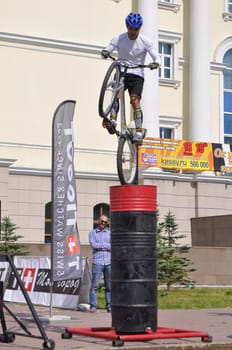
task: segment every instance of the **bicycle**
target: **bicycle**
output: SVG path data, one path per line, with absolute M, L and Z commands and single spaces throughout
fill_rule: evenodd
M 130 126 L 126 119 L 125 106 L 125 99 L 124 82 L 127 71 L 131 68 L 150 68 L 150 65 L 130 65 L 125 62 L 116 59 L 111 55 L 109 56 L 113 61 L 106 73 L 101 87 L 98 106 L 99 115 L 111 126 L 109 132 L 116 135 L 118 137 L 117 158 L 117 168 L 119 179 L 122 184 L 138 184 L 138 145 L 142 142 L 138 143 L 135 139 L 135 135 L 136 129 Z M 111 120 L 107 118 L 116 99 L 119 98 L 119 107 L 120 115 L 119 130 L 114 126 Z M 144 138 L 146 133 L 146 129 L 141 129 Z

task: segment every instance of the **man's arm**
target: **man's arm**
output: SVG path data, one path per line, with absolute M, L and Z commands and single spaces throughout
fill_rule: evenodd
M 94 230 L 89 233 L 89 243 L 93 250 L 94 249 L 100 251 L 109 250 L 110 252 L 111 248 L 110 239 L 108 237 L 108 232 L 107 234 L 105 233 L 103 238 L 105 239 L 101 240 L 98 240 L 96 236 L 97 234 L 95 230 Z M 103 233 L 98 233 L 101 234 Z
M 143 40 L 146 47 L 147 52 L 148 52 L 151 57 L 153 61 L 152 63 L 156 63 L 156 64 L 160 65 L 161 61 L 160 60 L 160 56 L 158 52 L 155 47 L 154 42 L 149 39 L 145 37 L 143 37 Z M 152 69 L 154 69 L 153 67 Z
M 97 241 L 95 235 L 96 237 L 96 232 L 97 231 L 93 230 L 89 233 L 89 243 L 92 249 L 95 249 L 100 248 L 100 243 Z
M 113 38 L 112 39 L 108 45 L 105 49 L 101 51 L 101 54 L 103 58 L 108 58 L 111 53 L 116 49 L 117 49 L 118 37 L 119 36 L 116 36 Z

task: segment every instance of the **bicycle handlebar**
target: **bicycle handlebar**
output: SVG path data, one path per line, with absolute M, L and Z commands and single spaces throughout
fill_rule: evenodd
M 157 64 L 157 67 L 153 68 L 151 68 L 149 64 L 147 65 L 141 65 L 143 64 L 135 65 L 130 65 L 127 63 L 125 63 L 119 60 L 113 56 L 111 55 L 107 56 L 114 61 L 118 61 L 121 66 L 127 68 L 125 69 L 140 68 L 150 68 L 151 70 L 153 69 L 157 69 L 159 66 L 159 64 Z

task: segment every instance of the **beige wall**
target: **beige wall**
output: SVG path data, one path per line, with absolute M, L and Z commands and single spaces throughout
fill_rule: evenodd
M 0 195 L 1 201 L 1 216 L 7 215 L 8 209 L 8 166 L 4 165 L 0 163 L 0 191 L 1 197 Z
M 157 186 L 157 202 L 160 218 L 164 217 L 169 210 L 175 215 L 177 223 L 179 227 L 178 231 L 182 234 L 186 235 L 187 239 L 186 241 L 191 245 L 191 224 L 190 219 L 196 217 L 218 215 L 227 215 L 231 214 L 232 202 L 232 190 L 231 186 L 221 182 L 216 183 L 202 182 L 202 177 L 195 183 L 195 179 L 190 177 L 187 181 L 182 178 L 177 176 L 176 179 L 173 175 L 173 180 L 161 180 L 157 174 L 155 180 L 145 180 L 144 184 Z
M 230 37 L 231 37 L 231 21 L 224 21 L 223 18 L 225 0 L 211 0 L 209 1 L 210 9 L 210 29 L 211 49 L 211 53 L 212 61 L 215 54 L 215 51 L 218 46 L 225 38 Z
M 110 0 L 76 0 L 60 1 L 50 0 L 48 4 L 47 0 L 42 0 L 38 3 L 33 3 L 29 0 L 23 0 L 19 2 L 16 0 L 10 0 L 1 5 L 1 31 L 14 33 L 27 34 L 29 32 L 33 35 L 40 37 L 45 37 L 63 40 L 82 42 L 88 42 L 94 45 L 96 44 L 101 45 L 122 26 L 120 19 L 124 20 L 124 18 L 131 9 L 131 1 L 123 1 L 119 4 Z
M 45 204 L 51 201 L 51 179 L 50 174 L 38 175 L 12 172 L 8 167 L 0 167 L 0 188 L 1 192 L 0 197 L 2 209 L 2 216 L 9 215 L 18 227 L 17 233 L 23 236 L 22 241 L 27 243 L 40 244 L 44 243 L 45 225 Z M 93 227 L 93 209 L 96 204 L 101 203 L 109 203 L 109 187 L 119 184 L 117 180 L 104 179 L 100 180 L 95 178 L 89 179 L 81 177 L 77 179 L 77 200 L 78 208 L 77 212 L 78 218 L 78 229 L 80 233 L 81 244 L 88 244 L 88 233 Z
M 144 174 L 145 177 L 143 183 L 157 187 L 157 206 L 159 213 L 160 221 L 170 211 L 175 215 L 178 226 L 178 231 L 187 237 L 182 241 L 191 245 L 191 218 L 205 216 L 226 215 L 231 214 L 232 200 L 232 190 L 230 178 L 211 177 L 210 179 L 205 179 L 200 173 L 197 178 L 191 175 L 179 174 L 153 173 L 152 178 Z M 17 172 L 15 169 L 4 167 L 0 169 L 0 181 L 2 208 L 3 215 L 7 215 L 11 216 L 13 221 L 19 228 L 18 233 L 24 236 L 23 242 L 40 244 L 44 242 L 44 226 L 45 204 L 51 200 L 51 181 L 50 174 L 45 174 L 41 175 L 33 173 L 29 174 Z M 93 209 L 96 204 L 101 203 L 106 203 L 110 204 L 109 191 L 111 186 L 120 185 L 116 177 L 88 178 L 81 173 L 76 178 L 78 210 L 78 227 L 80 234 L 82 244 L 88 244 L 88 233 L 92 229 L 93 221 Z
M 57 1 L 53 0 L 34 3 L 30 0 L 9 0 L 1 3 L 0 20 L 0 34 L 11 33 L 36 39 L 53 40 L 53 44 L 24 43 L 0 38 L 0 93 L 1 97 L 0 108 L 1 125 L 0 130 L 0 198 L 2 202 L 2 213 L 10 215 L 15 223 L 20 227 L 19 234 L 23 235 L 25 241 L 38 244 L 43 242 L 44 228 L 44 206 L 51 199 L 50 188 L 52 116 L 59 103 L 67 99 L 73 99 L 77 101 L 74 118 L 75 148 L 75 167 L 77 179 L 78 211 L 78 223 L 82 244 L 86 244 L 88 240 L 88 233 L 92 226 L 93 206 L 100 202 L 109 202 L 109 186 L 118 185 L 116 165 L 116 154 L 117 138 L 108 134 L 102 127 L 97 109 L 100 86 L 109 62 L 101 59 L 99 52 L 114 35 L 125 30 L 124 20 L 131 8 L 137 9 L 138 1 L 84 0 Z M 161 219 L 170 210 L 176 217 L 180 232 L 187 235 L 186 242 L 191 244 L 190 219 L 195 216 L 218 215 L 228 214 L 231 210 L 231 179 L 199 178 L 196 183 L 194 175 L 176 174 L 159 173 L 150 171 L 150 176 L 144 175 L 143 183 L 157 186 L 158 190 L 157 200 Z M 179 10 L 175 12 L 159 8 L 158 13 L 158 30 L 180 38 L 177 44 L 179 62 L 177 79 L 180 83 L 179 87 L 159 86 L 160 116 L 177 117 L 184 122 L 179 128 L 178 138 L 189 139 L 189 40 L 190 0 L 178 0 Z M 231 21 L 225 22 L 222 17 L 224 10 L 224 0 L 210 0 L 210 58 L 212 62 L 211 82 L 213 142 L 221 142 L 222 108 L 222 68 L 215 67 L 216 50 L 226 38 L 231 37 Z M 78 44 L 92 45 L 92 49 L 87 52 L 77 48 Z M 55 47 L 55 42 L 67 42 L 68 48 Z
M 45 39 L 64 41 L 94 46 L 98 52 L 88 54 L 78 51 L 67 49 L 55 49 L 51 47 L 21 44 L 0 41 L 1 64 L 0 69 L 2 79 L 5 83 L 0 84 L 0 94 L 5 98 L 1 100 L 0 109 L 0 115 L 4 116 L 5 122 L 0 132 L 0 142 L 24 143 L 34 145 L 51 145 L 51 126 L 53 113 L 60 102 L 66 99 L 75 99 L 77 103 L 74 121 L 75 131 L 76 147 L 108 149 L 115 150 L 115 139 L 108 136 L 101 126 L 101 122 L 97 111 L 99 92 L 103 77 L 109 63 L 101 59 L 99 46 L 104 47 L 118 31 L 125 31 L 124 17 L 131 9 L 131 3 L 123 1 L 119 4 L 109 0 L 94 1 L 90 0 L 78 0 L 66 2 L 49 1 L 49 5 L 45 0 L 35 5 L 32 1 L 22 0 L 20 4 L 16 1 L 11 0 L 1 6 L 0 21 L 0 32 L 4 32 Z M 118 18 L 114 22 L 112 18 Z
M 230 266 L 232 265 L 232 251 L 231 247 L 218 248 L 206 247 L 192 247 L 190 252 L 189 257 L 194 263 L 194 266 L 197 270 L 191 274 L 192 279 L 196 281 L 199 285 L 224 285 L 231 286 L 232 274 Z

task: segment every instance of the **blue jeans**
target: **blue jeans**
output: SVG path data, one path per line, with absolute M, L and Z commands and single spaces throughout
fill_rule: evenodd
M 104 280 L 105 292 L 105 296 L 106 308 L 110 308 L 110 282 L 111 276 L 110 278 L 111 272 L 111 265 L 100 265 L 92 264 L 92 280 L 91 285 L 89 298 L 90 304 L 90 308 L 96 308 L 97 306 L 97 290 L 99 286 L 101 276 L 103 273 Z

